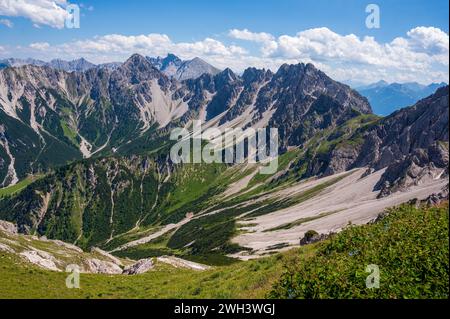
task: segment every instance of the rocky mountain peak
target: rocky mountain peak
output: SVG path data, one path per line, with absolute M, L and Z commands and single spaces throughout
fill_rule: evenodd
M 216 75 L 216 78 L 219 83 L 230 83 L 235 82 L 238 78 L 234 72 L 229 68 L 226 68 L 226 69 Z
M 191 60 L 189 61 L 192 63 L 208 63 L 202 59 L 198 57 L 196 57 Z
M 163 59 L 164 61 L 169 62 L 180 62 L 182 61 L 179 57 L 174 54 L 170 53 L 168 53 L 166 57 L 166 58 Z
M 124 67 L 128 67 L 143 66 L 152 67 L 152 66 L 145 57 L 139 54 L 134 54 L 128 58 L 124 63 L 123 65 Z
M 125 80 L 130 80 L 134 84 L 142 81 L 149 80 L 157 78 L 166 77 L 156 68 L 143 56 L 139 54 L 134 54 L 121 66 L 114 71 L 113 74 L 119 73 L 123 75 Z
M 202 59 L 197 57 L 191 60 L 182 61 L 177 55 L 170 53 L 164 58 L 160 57 L 147 57 L 147 60 L 156 68 L 162 72 L 166 75 L 177 80 L 182 81 L 191 79 L 195 79 L 199 77 L 204 74 L 210 74 L 215 75 L 220 71 L 212 66 Z
M 242 75 L 245 84 L 248 84 L 252 82 L 260 82 L 265 80 L 269 80 L 273 75 L 273 73 L 269 70 L 263 69 L 259 69 L 252 67 L 246 69 Z

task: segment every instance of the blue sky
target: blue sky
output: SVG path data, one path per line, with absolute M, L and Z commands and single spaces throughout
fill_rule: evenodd
M 47 6 L 55 1 L 57 7 L 65 8 L 66 0 L 22 0 L 37 5 L 42 12 L 31 13 L 18 5 L 14 7 L 0 4 L 0 57 L 13 56 L 21 57 L 30 56 L 44 59 L 57 57 L 70 58 L 84 55 L 95 62 L 105 62 L 109 60 L 122 60 L 134 50 L 147 55 L 163 55 L 171 50 L 185 58 L 195 54 L 220 67 L 228 65 L 239 72 L 247 65 L 274 68 L 285 62 L 314 62 L 340 79 L 367 82 L 373 77 L 391 80 L 411 80 L 423 78 L 419 71 L 427 62 L 427 81 L 448 78 L 448 61 L 436 56 L 436 51 L 442 56 L 448 48 L 449 3 L 445 0 L 390 0 L 386 1 L 338 0 L 257 0 L 190 0 L 149 1 L 137 0 L 118 1 L 96 0 L 70 1 L 81 6 L 81 29 L 70 29 L 58 27 L 61 10 L 52 12 Z M 361 43 L 355 43 L 355 50 L 363 50 L 372 44 L 363 40 L 370 36 L 382 48 L 374 47 L 374 51 L 383 49 L 382 55 L 386 53 L 386 65 L 401 56 L 392 57 L 391 48 L 382 47 L 399 38 L 406 39 L 409 53 L 403 56 L 417 60 L 417 65 L 386 67 L 373 76 L 369 74 L 384 62 L 375 60 L 377 56 L 370 57 L 369 52 L 356 58 L 348 47 L 353 45 L 352 39 L 344 38 L 349 35 L 355 35 Z M 379 29 L 368 29 L 365 24 L 367 14 L 364 9 L 370 3 L 376 3 L 381 11 Z M 318 49 L 315 44 L 304 44 L 325 39 L 334 39 L 337 34 L 337 47 L 343 46 L 337 54 L 324 54 L 323 50 L 333 50 L 333 46 Z M 156 36 L 143 39 L 126 38 L 151 34 L 166 35 L 170 42 L 160 41 Z M 353 71 L 363 67 L 367 74 L 344 73 L 350 66 Z M 409 68 L 415 71 L 409 77 L 403 74 Z M 230 30 L 249 31 L 245 34 L 236 32 L 231 36 Z M 304 37 L 297 33 L 315 29 Z M 106 44 L 114 43 L 120 41 L 116 46 L 106 49 Z M 120 35 L 126 37 L 110 39 L 109 35 Z M 102 44 L 102 50 L 95 52 L 96 46 Z M 433 58 L 426 62 L 423 53 Z M 396 51 L 401 52 L 397 45 L 402 41 L 396 41 Z M 429 38 L 437 43 L 429 44 Z M 412 31 L 419 27 L 429 28 Z M 216 40 L 204 43 L 205 39 Z

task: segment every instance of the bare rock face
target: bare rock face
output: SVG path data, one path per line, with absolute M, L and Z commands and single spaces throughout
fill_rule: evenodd
M 195 79 L 199 77 L 204 74 L 208 74 L 215 75 L 221 71 L 199 58 L 195 58 L 191 60 L 184 61 L 172 54 L 168 54 L 166 58 L 160 57 L 155 58 L 151 57 L 147 57 L 147 60 L 156 68 L 162 72 L 166 75 L 174 78 L 180 81 L 191 79 Z
M 0 220 L 0 231 L 3 231 L 7 233 L 13 234 L 17 234 L 18 232 L 17 226 L 14 224 L 10 222 Z
M 116 264 L 112 262 L 104 261 L 94 258 L 93 258 L 85 260 L 88 267 L 88 272 L 90 273 L 105 274 L 120 274 L 122 273 L 122 269 Z
M 354 160 L 357 156 L 357 150 L 353 147 L 349 145 L 342 146 L 344 147 L 332 150 L 331 159 L 327 168 L 325 171 L 325 175 L 332 175 L 347 170 L 351 167 Z
M 206 270 L 210 269 L 210 267 L 206 265 L 201 264 L 189 261 L 179 258 L 172 256 L 162 256 L 157 258 L 158 261 L 163 263 L 168 264 L 176 268 L 185 268 L 200 271 Z
M 301 145 L 319 131 L 325 129 L 329 129 L 341 124 L 359 114 L 368 114 L 372 113 L 370 105 L 367 100 L 349 87 L 333 80 L 324 73 L 317 69 L 311 64 L 299 64 L 297 65 L 283 65 L 273 76 L 268 84 L 260 90 L 256 105 L 259 111 L 263 112 L 271 108 L 275 109 L 274 113 L 269 122 L 269 127 L 278 127 L 280 136 L 280 145 L 283 150 L 293 145 Z
M 198 58 L 185 62 L 170 54 L 167 58 L 153 59 L 134 54 L 125 62 L 112 68 L 94 66 L 82 59 L 70 62 L 53 60 L 50 66 L 27 65 L 0 70 L 0 110 L 5 111 L 0 116 L 8 141 L 20 167 L 31 167 L 31 163 L 45 167 L 65 164 L 84 157 L 90 157 L 101 149 L 107 151 L 119 150 L 119 154 L 129 154 L 120 147 L 141 137 L 144 132 L 151 138 L 166 134 L 170 128 L 181 126 L 192 119 L 210 120 L 221 114 L 220 124 L 238 122 L 243 126 L 267 126 L 280 129 L 280 147 L 286 149 L 292 146 L 299 146 L 321 130 L 335 127 L 361 113 L 366 114 L 371 113 L 371 108 L 367 100 L 349 87 L 333 80 L 311 64 L 283 65 L 275 75 L 268 70 L 247 69 L 241 77 L 226 69 L 221 72 Z M 78 115 L 69 123 L 70 129 L 79 133 L 82 143 L 74 143 L 60 135 L 61 127 L 52 124 L 51 117 L 65 118 L 67 112 Z M 42 144 L 38 141 L 49 138 L 41 133 L 40 126 L 58 139 L 56 151 L 64 156 L 46 157 L 34 163 L 31 155 L 40 153 L 44 145 L 49 145 L 51 141 Z M 20 180 L 32 171 L 23 170 L 18 172 Z M 0 154 L 0 164 L 9 160 L 4 154 Z M 154 124 L 160 128 L 157 133 L 149 130 Z M 77 70 L 70 73 L 63 71 L 68 69 Z
M 75 251 L 79 253 L 83 253 L 83 250 L 77 246 L 58 240 L 52 240 L 53 243 L 59 246 Z
M 325 240 L 325 239 L 329 238 L 330 235 L 324 234 L 320 234 L 315 231 L 311 230 L 309 231 L 307 231 L 304 236 L 300 241 L 300 245 L 307 245 L 321 241 Z
M 97 247 L 94 247 L 90 249 L 92 253 L 96 253 L 102 255 L 102 256 L 107 258 L 112 262 L 120 266 L 122 266 L 122 262 L 117 258 L 109 253 Z
M 436 143 L 448 143 L 449 139 L 449 119 L 448 115 L 449 107 L 449 86 L 440 89 L 434 94 L 412 106 L 396 112 L 380 121 L 379 123 L 366 133 L 364 137 L 365 141 L 358 158 L 354 163 L 360 166 L 371 166 L 377 169 L 384 168 L 397 161 L 403 161 L 413 154 L 412 152 L 420 149 L 433 152 L 428 155 L 429 160 L 439 162 L 438 165 L 442 165 L 442 161 L 449 160 L 444 158 L 436 148 L 430 149 Z
M 435 193 L 429 196 L 425 201 L 426 204 L 432 206 L 437 205 L 444 201 L 448 201 L 449 199 L 449 184 L 447 184 L 439 193 Z
M 12 248 L 5 244 L 1 243 L 0 244 L 0 251 L 11 253 L 14 253 L 15 252 Z
M 425 149 L 416 149 L 411 155 L 407 156 L 405 160 L 395 162 L 388 167 L 375 187 L 375 190 L 380 190 L 379 198 L 387 196 L 395 192 L 407 190 L 409 187 L 418 185 L 427 181 L 444 178 L 448 178 L 448 151 L 443 148 L 440 144 L 436 143 Z
M 327 176 L 358 167 L 368 167 L 368 173 L 383 169 L 387 169 L 375 187 L 374 191 L 380 191 L 379 197 L 384 197 L 398 191 L 403 191 L 432 179 L 448 179 L 449 173 L 448 169 L 449 159 L 448 152 L 449 144 L 449 87 L 447 86 L 436 91 L 436 93 L 420 101 L 412 106 L 398 111 L 378 121 L 369 127 L 357 130 L 353 133 L 363 143 L 355 143 L 336 147 L 326 154 L 317 154 L 309 163 L 307 172 L 308 176 L 322 175 Z
M 38 266 L 45 269 L 55 271 L 61 271 L 57 266 L 57 261 L 55 257 L 49 253 L 39 250 L 35 249 L 37 250 L 30 250 L 21 252 L 20 255 L 24 258 L 29 262 Z
M 144 273 L 152 269 L 153 269 L 154 265 L 152 259 L 142 259 L 135 263 L 135 264 L 128 266 L 123 270 L 123 274 L 130 275 L 135 275 Z

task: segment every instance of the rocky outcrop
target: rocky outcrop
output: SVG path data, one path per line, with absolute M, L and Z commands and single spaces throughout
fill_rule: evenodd
M 13 223 L 1 220 L 0 221 L 0 231 L 1 231 L 12 234 L 17 234 L 18 231 L 17 226 L 18 225 L 13 224 Z
M 122 268 L 118 265 L 112 262 L 101 260 L 94 258 L 90 258 L 85 260 L 87 267 L 86 271 L 90 273 L 103 274 L 121 274 L 122 272 Z
M 4 252 L 13 253 L 15 252 L 14 249 L 13 249 L 9 246 L 5 244 L 1 243 L 0 244 L 0 251 Z
M 330 234 L 320 234 L 315 231 L 311 230 L 309 231 L 307 231 L 304 236 L 300 241 L 300 245 L 303 246 L 303 245 L 307 245 L 321 241 L 322 241 L 330 237 Z
M 45 269 L 55 271 L 60 271 L 62 270 L 57 267 L 57 261 L 55 257 L 51 254 L 41 250 L 36 249 L 32 250 L 22 251 L 19 255 L 26 259 L 29 262 Z
M 210 269 L 210 267 L 209 266 L 197 263 L 172 256 L 162 256 L 157 258 L 157 261 L 163 263 L 168 264 L 176 268 L 186 268 L 199 271 Z
M 449 200 L 449 184 L 448 184 L 439 192 L 431 195 L 424 201 L 428 206 L 438 205 L 443 202 Z
M 61 247 L 74 251 L 79 253 L 83 253 L 83 250 L 77 246 L 76 246 L 72 244 L 67 243 L 60 240 L 52 240 L 53 243 Z
M 152 269 L 153 269 L 154 265 L 152 259 L 142 259 L 135 263 L 135 264 L 125 267 L 123 271 L 123 274 L 128 275 L 134 275 L 141 274 L 147 272 Z
M 384 168 L 398 160 L 403 160 L 410 155 L 414 151 L 421 149 L 427 150 L 432 145 L 439 142 L 444 143 L 448 143 L 449 139 L 449 120 L 448 116 L 449 108 L 449 86 L 437 90 L 436 93 L 412 106 L 398 111 L 383 119 L 372 128 L 363 134 L 365 142 L 362 146 L 359 155 L 354 164 L 360 166 L 370 166 L 376 169 Z
M 449 174 L 448 167 L 448 151 L 440 143 L 435 143 L 426 149 L 417 149 L 411 154 L 401 161 L 397 161 L 387 167 L 385 172 L 375 187 L 375 190 L 380 190 L 379 197 L 384 197 L 398 191 L 404 191 L 411 187 L 433 180 L 444 178 L 448 178 Z
M 94 253 L 100 254 L 102 256 L 108 259 L 112 262 L 120 266 L 123 266 L 122 262 L 118 258 L 103 250 L 97 247 L 93 247 L 92 249 L 91 247 L 91 252 Z

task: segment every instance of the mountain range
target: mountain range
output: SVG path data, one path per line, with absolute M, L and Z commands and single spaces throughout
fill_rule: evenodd
M 153 139 L 177 125 L 183 125 L 194 119 L 217 122 L 221 126 L 231 122 L 235 126 L 255 125 L 259 126 L 272 125 L 280 128 L 281 145 L 283 149 L 303 143 L 319 130 L 334 127 L 344 122 L 357 114 L 371 112 L 368 102 L 347 86 L 334 81 L 310 64 L 285 65 L 275 74 L 269 71 L 248 68 L 241 78 L 228 69 L 215 75 L 204 74 L 198 78 L 181 82 L 167 76 L 156 68 L 144 56 L 134 55 L 115 70 L 93 68 L 85 72 L 67 72 L 49 68 L 30 65 L 2 70 L 0 74 L 0 85 L 4 88 L 0 94 L 1 107 L 0 114 L 3 131 L 7 136 L 0 178 L 4 180 L 4 185 L 33 173 L 44 171 L 50 166 L 60 165 L 68 161 L 99 155 L 126 154 L 139 151 Z M 324 86 L 329 90 L 326 96 L 321 93 Z M 15 169 L 9 169 L 13 160 Z
M 147 60 L 156 68 L 168 76 L 172 78 L 172 77 L 180 81 L 196 78 L 205 73 L 215 75 L 221 71 L 199 58 L 195 58 L 191 60 L 184 61 L 172 54 L 168 54 L 166 58 L 158 57 L 146 57 Z M 18 67 L 26 65 L 45 66 L 58 70 L 70 72 L 84 72 L 94 68 L 104 68 L 114 70 L 118 68 L 122 63 L 116 62 L 99 64 L 97 65 L 90 62 L 83 58 L 68 61 L 60 59 L 55 59 L 48 62 L 31 58 L 25 59 L 10 58 L 0 60 L 0 69 L 8 67 Z
M 135 54 L 122 64 L 111 67 L 93 67 L 86 70 L 69 72 L 53 67 L 30 64 L 0 69 L 0 179 L 7 190 L 0 201 L 0 219 L 15 223 L 20 232 L 65 241 L 83 248 L 99 247 L 121 257 L 140 258 L 167 255 L 224 262 L 232 258 L 248 259 L 258 257 L 298 245 L 301 238 L 311 229 L 323 234 L 338 231 L 350 222 L 360 224 L 373 220 L 385 209 L 412 199 L 429 200 L 448 196 L 448 128 L 449 86 L 441 87 L 427 97 L 385 117 L 374 115 L 369 100 L 350 87 L 334 80 L 311 64 L 282 65 L 274 74 L 271 70 L 248 68 L 239 76 L 228 68 L 222 71 L 210 68 L 198 59 L 183 62 L 173 55 L 154 59 Z M 259 164 L 175 164 L 169 157 L 171 129 L 178 127 L 190 127 L 193 120 L 200 120 L 206 128 L 271 127 L 279 130 L 279 165 L 275 174 L 259 175 Z M 11 188 L 20 181 L 30 181 L 21 189 Z
M 439 88 L 448 85 L 445 83 L 434 83 L 427 85 L 423 85 L 415 82 L 405 83 L 392 83 L 390 84 L 383 80 L 366 86 L 357 87 L 358 92 L 367 97 L 372 106 L 375 113 L 384 116 L 389 114 L 396 110 L 409 106 L 426 97 L 432 94 Z

